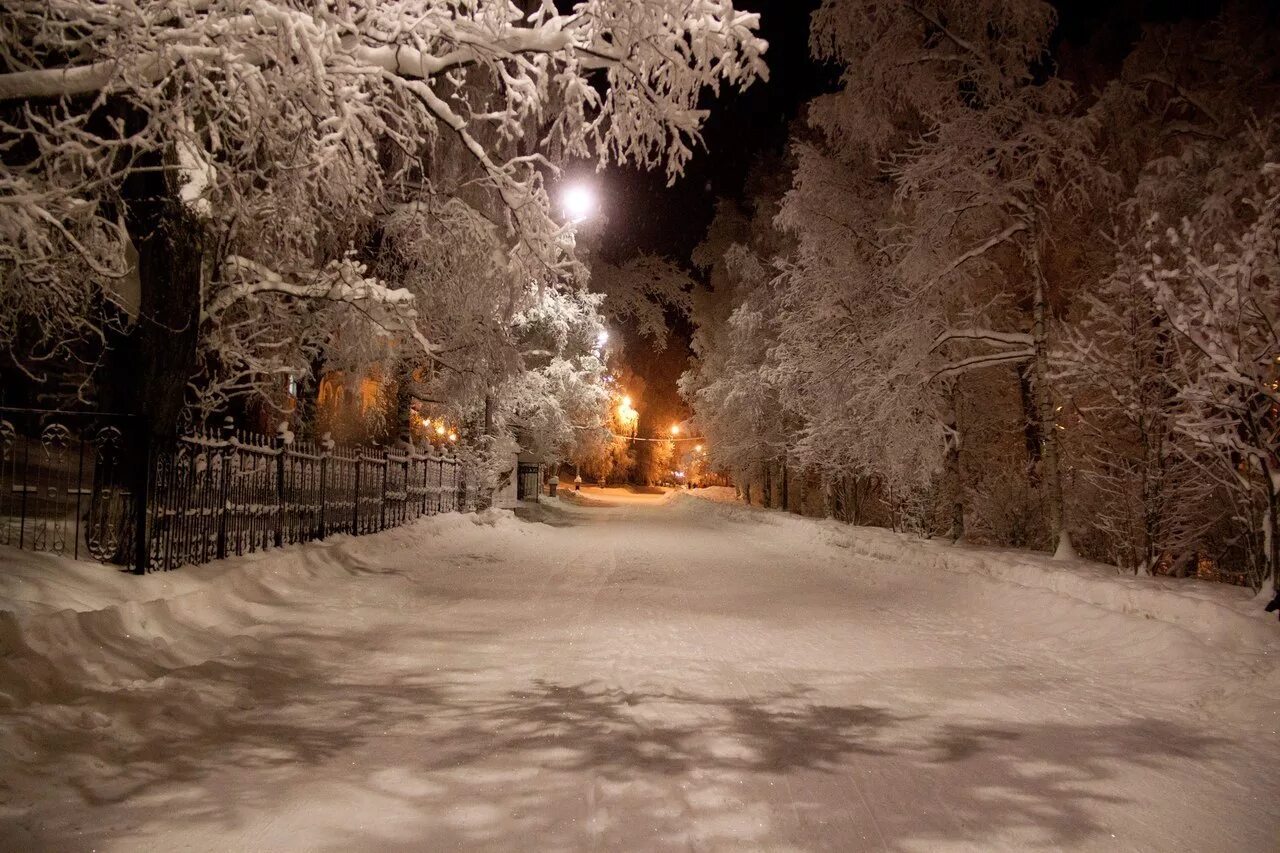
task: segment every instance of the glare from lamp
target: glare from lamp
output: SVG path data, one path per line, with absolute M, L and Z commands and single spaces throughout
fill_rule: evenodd
M 574 183 L 565 188 L 561 196 L 561 202 L 565 213 L 571 222 L 577 223 L 587 219 L 594 215 L 598 206 L 598 201 L 594 190 L 591 186 L 579 183 Z

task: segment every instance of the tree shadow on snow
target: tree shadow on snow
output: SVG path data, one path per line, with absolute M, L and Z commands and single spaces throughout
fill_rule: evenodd
M 10 816 L 0 823 L 0 839 L 63 850 L 130 838 L 130 828 L 161 821 L 177 829 L 237 826 L 252 814 L 286 808 L 319 773 L 400 801 L 421 825 L 411 850 L 430 837 L 432 846 L 510 846 L 518 836 L 509 814 L 524 814 L 517 830 L 543 850 L 586 844 L 582 826 L 563 820 L 564 802 L 578 803 L 584 777 L 624 786 L 613 808 L 641 826 L 664 822 L 696 829 L 701 840 L 718 844 L 712 818 L 762 804 L 769 812 L 788 813 L 771 780 L 786 777 L 805 781 L 791 806 L 797 817 L 844 810 L 852 824 L 828 829 L 834 842 L 871 818 L 850 816 L 849 789 L 868 768 L 908 780 L 921 799 L 903 803 L 901 789 L 869 794 L 876 829 L 888 850 L 941 842 L 980 844 L 1016 835 L 1034 846 L 1067 847 L 1104 832 L 1094 807 L 1122 801 L 1112 780 L 1123 771 L 1211 757 L 1225 742 L 1171 721 L 1132 718 L 1098 726 L 1058 722 L 941 722 L 874 704 L 826 704 L 804 687 L 748 699 L 684 690 L 626 690 L 593 682 L 565 684 L 540 679 L 513 691 L 498 659 L 491 669 L 421 670 L 412 660 L 373 681 L 360 680 L 338 664 L 355 653 L 380 654 L 390 641 L 379 634 L 335 630 L 331 636 L 284 634 L 132 689 L 87 694 L 54 714 L 21 715 L 16 723 L 37 754 L 11 773 L 49 781 L 51 804 L 65 786 L 102 816 L 83 825 L 44 815 Z M 720 803 L 671 816 L 671 790 L 709 787 L 725 777 L 751 783 Z M 334 850 L 370 846 L 393 850 L 339 823 L 330 828 Z M 483 632 L 432 632 L 424 627 L 422 640 L 448 645 L 484 642 Z M 414 774 L 421 784 L 387 788 L 379 774 Z M 444 819 L 469 803 L 473 816 L 461 825 Z M 395 751 L 375 748 L 384 733 L 397 736 Z M 778 836 L 751 839 L 756 843 L 788 841 L 785 825 Z

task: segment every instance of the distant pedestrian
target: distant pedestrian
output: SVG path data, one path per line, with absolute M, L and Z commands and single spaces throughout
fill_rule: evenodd
M 575 492 L 580 491 L 583 481 L 581 475 L 577 474 L 574 479 L 574 488 Z

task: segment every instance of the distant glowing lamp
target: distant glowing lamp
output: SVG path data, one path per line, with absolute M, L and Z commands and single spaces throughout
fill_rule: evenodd
M 575 183 L 565 188 L 561 196 L 561 202 L 565 213 L 571 222 L 577 223 L 590 218 L 597 211 L 598 201 L 594 189 L 587 184 Z
M 449 432 L 448 437 L 449 442 L 456 442 L 458 437 L 455 432 Z
M 443 424 L 437 424 L 435 428 L 436 435 L 443 435 L 446 433 L 446 429 Z
M 694 448 L 695 452 L 701 453 L 704 447 L 700 444 L 696 444 Z
M 674 424 L 670 427 L 670 431 L 673 436 L 679 435 L 680 431 L 680 427 L 678 424 Z

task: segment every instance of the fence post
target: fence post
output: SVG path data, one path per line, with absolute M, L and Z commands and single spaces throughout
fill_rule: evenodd
M 411 456 L 413 448 L 411 444 L 407 444 L 404 449 L 405 455 L 403 463 L 403 482 L 402 487 L 404 497 L 400 505 L 400 516 L 398 524 L 403 524 L 409 521 L 409 515 L 408 511 L 409 501 L 409 486 L 411 474 Z
M 468 498 L 467 483 L 467 470 L 461 467 L 460 462 L 457 471 L 457 495 L 458 511 L 463 512 L 466 510 Z
M 334 447 L 334 443 L 329 432 L 325 432 L 322 437 L 321 442 L 319 466 L 319 510 L 317 538 L 322 540 L 326 534 L 326 497 L 328 460 Z
M 422 451 L 422 457 L 419 461 L 422 466 L 422 515 L 426 515 L 426 503 L 431 488 L 427 481 L 431 478 L 431 450 Z
M 75 510 L 74 559 L 78 559 L 78 554 L 80 538 L 81 512 L 81 497 L 84 490 L 84 426 L 78 432 L 78 463 L 76 479 L 76 506 Z
M 27 506 L 28 484 L 30 477 L 29 450 L 31 438 L 27 437 L 23 441 L 23 475 L 21 479 L 22 487 L 20 502 L 19 540 L 18 544 L 19 550 L 25 547 L 25 527 Z
M 391 461 L 387 452 L 384 451 L 382 462 L 382 477 L 380 503 L 379 530 L 384 530 L 386 527 L 386 503 L 389 472 Z
M 359 535 L 359 513 L 361 490 L 361 480 L 363 456 L 363 448 L 358 448 L 355 457 L 354 494 L 353 507 L 352 526 L 351 535 Z
M 458 498 L 457 494 L 453 494 L 453 475 L 454 457 L 450 456 L 445 456 L 443 462 L 440 462 L 440 511 L 445 512 L 452 512 L 454 503 Z M 444 462 L 448 462 L 449 466 L 449 500 L 444 501 Z
M 136 423 L 136 428 L 138 447 L 138 474 L 135 484 L 134 507 L 133 505 L 135 534 L 134 551 L 134 574 L 145 575 L 148 567 L 150 547 L 147 514 L 152 465 L 150 435 L 147 424 L 140 418 Z
M 224 445 L 221 451 L 223 459 L 222 470 L 222 481 L 220 485 L 220 508 L 216 545 L 216 559 L 224 559 L 227 555 L 227 538 L 230 507 L 230 488 L 233 455 L 239 450 L 234 443 L 234 419 L 229 415 L 224 418 L 221 429 L 221 439 Z
M 285 512 L 285 475 L 286 431 L 286 425 L 283 421 L 278 428 L 274 443 L 276 450 L 276 477 L 277 517 L 273 540 L 275 547 L 282 547 Z

